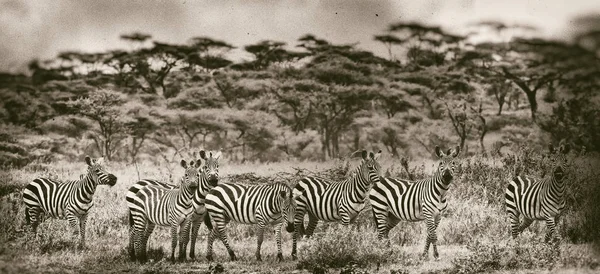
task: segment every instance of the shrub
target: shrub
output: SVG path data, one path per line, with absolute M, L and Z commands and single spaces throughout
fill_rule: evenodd
M 299 269 L 315 270 L 321 268 L 338 268 L 347 266 L 358 267 L 366 267 L 372 264 L 384 263 L 389 259 L 389 255 L 383 243 L 377 239 L 376 233 L 367 233 L 355 230 L 353 226 L 345 227 L 340 225 L 337 229 L 329 229 L 326 233 L 316 234 L 303 245 L 299 246 L 299 251 L 301 259 L 298 264 Z

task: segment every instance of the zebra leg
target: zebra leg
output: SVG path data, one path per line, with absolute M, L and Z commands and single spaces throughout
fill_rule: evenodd
M 145 229 L 141 230 L 141 242 L 140 240 L 141 247 L 139 253 L 140 262 L 144 262 L 147 261 L 147 246 L 148 240 L 156 225 L 152 223 L 148 222 L 146 223 Z
M 215 238 L 218 237 L 218 233 L 216 230 L 216 228 L 214 228 L 214 229 L 210 231 L 207 240 L 207 245 L 206 258 L 208 261 L 212 261 L 213 259 L 212 253 L 213 249 L 213 243 Z
M 178 235 L 179 225 L 177 224 L 171 224 L 171 235 L 172 239 L 171 244 L 172 242 L 171 248 L 172 246 L 171 253 L 171 262 L 174 263 L 175 263 L 175 251 L 177 246 L 178 240 Z
M 195 249 L 196 241 L 200 226 L 201 226 L 203 218 L 203 214 L 198 216 L 194 213 L 191 218 L 192 218 L 191 227 L 191 232 L 190 253 L 190 257 L 191 259 L 195 259 Z
M 432 239 L 433 249 L 433 255 L 435 259 L 439 259 L 439 255 L 437 247 L 437 235 L 436 230 L 439 224 L 441 217 L 441 215 L 440 214 L 436 214 L 434 220 L 433 235 Z
M 30 228 L 34 235 L 37 233 L 37 228 L 40 223 L 41 219 L 41 212 L 42 212 L 41 208 L 37 207 L 32 207 L 27 209 L 26 209 L 27 225 L 28 223 L 31 227 Z
M 556 222 L 554 217 L 547 217 L 546 220 L 547 232 L 545 236 L 545 241 L 546 243 L 550 243 L 554 240 L 556 244 L 557 243 L 561 240 L 560 239 L 556 230 Z
M 83 214 L 85 215 L 80 216 L 79 221 L 79 232 L 80 240 L 79 247 L 80 249 L 84 249 L 85 247 L 85 236 L 86 232 L 85 230 L 87 219 L 87 213 Z
M 190 229 L 192 224 L 191 220 L 191 216 L 187 218 L 180 224 L 179 229 L 179 250 L 178 261 L 182 262 L 186 260 L 186 256 L 187 246 L 190 236 Z
M 228 242 L 225 230 L 225 224 L 223 223 L 216 222 L 216 228 L 220 239 L 225 246 L 228 251 L 230 258 L 231 261 L 235 261 L 236 259 L 235 253 L 234 252 L 230 246 Z
M 280 222 L 282 223 L 278 225 L 276 231 L 276 239 L 278 251 L 277 256 L 277 258 L 279 262 L 283 261 L 282 249 L 281 247 L 282 243 L 281 236 L 281 231 L 283 227 L 285 222 Z
M 525 218 L 524 218 L 522 222 L 520 224 L 517 230 L 517 233 L 521 233 L 522 232 L 527 228 L 533 223 L 533 219 Z
M 296 212 L 294 218 L 294 226 L 295 228 L 293 233 L 292 234 L 292 250 L 291 254 L 292 260 L 296 260 L 297 258 L 297 243 L 299 236 L 301 230 L 302 232 L 304 227 L 303 225 L 305 212 L 305 208 L 301 207 L 297 207 Z
M 511 213 L 509 214 L 510 222 L 511 235 L 513 239 L 516 239 L 519 233 L 519 215 Z
M 68 221 L 72 231 L 72 237 L 75 238 L 80 237 L 79 219 L 72 211 L 68 210 L 66 213 L 66 218 Z M 80 241 L 79 246 L 81 243 Z
M 400 219 L 388 213 L 387 220 L 387 225 L 385 228 L 385 235 L 384 235 L 387 240 L 387 246 L 389 247 L 391 246 L 391 242 L 389 239 L 389 234 L 390 230 L 394 228 L 399 223 Z M 402 245 L 405 243 L 403 242 L 400 244 Z
M 387 221 L 387 216 L 388 212 L 377 212 L 373 211 L 373 217 L 376 223 L 376 226 L 378 234 L 378 239 L 380 240 L 384 240 L 382 239 L 387 238 L 387 226 L 388 228 Z M 388 247 L 389 245 L 389 240 L 388 242 Z
M 308 224 L 305 231 L 304 237 L 309 238 L 313 235 L 314 231 L 315 230 L 318 223 L 318 221 L 317 217 L 311 214 L 308 214 L 309 220 Z
M 422 256 L 425 258 L 429 257 L 428 256 L 428 251 L 431 244 L 433 243 L 434 247 L 434 257 L 436 258 L 438 257 L 436 244 L 437 240 L 436 229 L 439 222 L 439 215 L 430 215 L 426 220 L 427 227 L 427 231 L 428 233 L 424 250 Z M 424 212 L 425 215 L 429 215 L 428 214 Z
M 264 234 L 265 224 L 261 223 L 258 224 L 257 239 L 257 249 L 255 254 L 257 261 L 261 261 L 261 246 L 263 242 L 264 238 Z

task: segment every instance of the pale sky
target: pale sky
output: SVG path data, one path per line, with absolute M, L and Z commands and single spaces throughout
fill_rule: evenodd
M 468 23 L 493 19 L 510 23 L 529 24 L 540 28 L 540 36 L 558 38 L 569 36 L 573 28 L 571 20 L 578 15 L 591 14 L 600 14 L 600 0 L 540 0 L 536 1 L 518 0 L 489 1 L 485 0 L 412 1 L 338 0 L 317 1 L 287 0 L 206 1 L 182 0 L 173 1 L 139 0 L 0 0 L 0 71 L 22 71 L 28 61 L 34 58 L 45 59 L 55 57 L 59 51 L 73 50 L 95 52 L 118 48 L 127 49 L 128 45 L 118 39 L 120 34 L 138 31 L 151 34 L 156 41 L 175 43 L 183 43 L 193 36 L 207 36 L 225 41 L 239 48 L 266 39 L 283 41 L 294 47 L 297 40 L 302 34 L 310 33 L 335 43 L 358 43 L 358 47 L 386 57 L 386 51 L 383 45 L 372 40 L 374 35 L 384 33 L 389 24 L 403 20 L 439 25 L 446 30 L 459 33 L 464 31 Z

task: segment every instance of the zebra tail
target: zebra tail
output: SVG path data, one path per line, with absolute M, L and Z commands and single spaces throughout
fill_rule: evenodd
M 25 216 L 26 224 L 29 225 L 30 225 L 30 216 L 28 211 L 26 207 L 25 212 Z
M 207 212 L 205 212 L 204 217 L 204 222 L 206 226 L 209 230 L 212 230 L 213 228 L 210 218 L 209 213 Z

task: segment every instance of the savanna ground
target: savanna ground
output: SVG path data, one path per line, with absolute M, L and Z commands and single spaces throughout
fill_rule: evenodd
M 541 157 L 529 157 L 527 161 L 512 161 L 512 156 L 492 158 L 473 156 L 461 159 L 461 165 L 448 193 L 449 204 L 438 229 L 440 260 L 420 258 L 426 235 L 425 224 L 403 222 L 390 232 L 391 250 L 377 240 L 369 205 L 361 214 L 354 225 L 349 227 L 320 223 L 313 238 L 301 241 L 299 245 L 299 261 L 290 260 L 291 234 L 283 232 L 285 262 L 276 262 L 276 247 L 274 233 L 267 233 L 262 249 L 263 262 L 256 262 L 254 256 L 256 242 L 254 227 L 232 224 L 228 226 L 229 239 L 240 260 L 230 263 L 226 251 L 219 241 L 215 242 L 215 263 L 206 262 L 205 255 L 207 230 L 202 226 L 196 246 L 198 261 L 172 264 L 168 260 L 170 252 L 170 236 L 166 228 L 157 228 L 151 237 L 149 243 L 151 262 L 143 265 L 129 261 L 126 250 L 128 240 L 125 195 L 127 188 L 139 178 L 156 178 L 169 181 L 169 171 L 164 167 L 147 164 L 129 165 L 113 163 L 106 168 L 118 177 L 118 183 L 114 187 L 98 186 L 95 196 L 95 204 L 90 213 L 87 226 L 87 249 L 77 251 L 66 220 L 48 219 L 40 225 L 38 235 L 34 238 L 23 231 L 24 209 L 19 192 L 29 181 L 39 176 L 74 179 L 84 170 L 84 163 L 31 164 L 25 168 L 1 171 L 0 179 L 1 209 L 0 216 L 0 273 L 113 273 L 122 272 L 145 273 L 220 273 L 221 267 L 227 273 L 509 273 L 597 273 L 600 269 L 600 259 L 592 243 L 600 223 L 596 218 L 598 210 L 597 158 L 586 156 L 573 156 L 572 170 L 569 174 L 567 208 L 559 230 L 563 239 L 558 256 L 543 241 L 546 225 L 536 222 L 518 238 L 516 243 L 509 239 L 509 226 L 502 202 L 504 187 L 516 168 L 543 177 L 540 166 L 545 164 Z M 330 178 L 342 178 L 349 167 L 353 168 L 358 162 L 331 161 L 326 163 L 306 162 L 291 162 L 264 164 L 238 164 L 220 163 L 221 182 L 238 181 L 259 183 L 276 180 L 284 180 L 291 184 L 301 176 L 313 173 Z M 397 159 L 385 158 L 381 159 L 383 176 L 406 176 Z M 410 171 L 418 178 L 432 173 L 435 162 L 429 160 L 411 162 Z M 533 155 L 530 151 L 519 151 L 518 156 Z M 173 178 L 182 173 L 176 169 Z

